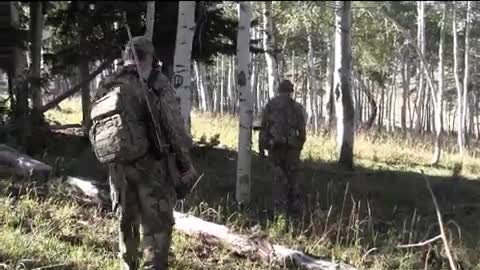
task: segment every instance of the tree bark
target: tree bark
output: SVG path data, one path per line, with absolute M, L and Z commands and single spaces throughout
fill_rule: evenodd
M 276 55 L 275 48 L 275 42 L 273 34 L 273 25 L 271 16 L 272 10 L 272 2 L 265 1 L 263 7 L 263 21 L 264 33 L 263 40 L 265 51 L 265 55 L 267 64 L 268 76 L 268 90 L 269 98 L 274 98 L 275 94 L 278 84 L 278 71 Z
M 42 98 L 40 81 L 41 79 L 41 51 L 42 43 L 43 23 L 43 19 L 42 8 L 43 2 L 40 1 L 30 2 L 30 22 L 31 44 L 31 53 L 32 57 L 31 70 L 31 91 L 33 108 L 38 111 L 42 106 Z
M 180 1 L 178 8 L 178 19 L 176 37 L 176 43 L 174 59 L 174 66 L 172 82 L 175 89 L 177 98 L 180 104 L 181 112 L 187 130 L 190 132 L 191 128 L 191 120 L 190 116 L 192 104 L 191 103 L 192 98 L 191 79 L 191 55 L 195 25 L 195 1 Z M 203 81 L 202 84 L 196 87 L 203 87 Z
M 252 134 L 253 112 L 253 101 L 252 92 L 250 87 L 249 72 L 250 53 L 249 49 L 250 35 L 250 26 L 251 10 L 249 2 L 240 2 L 238 5 L 238 13 L 239 19 L 237 43 L 238 75 L 239 99 L 240 111 L 238 157 L 237 170 L 236 193 L 236 200 L 240 203 L 247 203 L 250 201 L 251 177 L 251 142 Z
M 335 97 L 335 106 L 337 126 L 337 143 L 339 158 L 339 164 L 349 169 L 353 169 L 354 124 L 354 116 L 351 83 L 352 63 L 351 40 L 350 32 L 351 30 L 351 2 L 347 1 L 336 1 L 336 20 L 335 43 L 335 71 L 334 75 Z

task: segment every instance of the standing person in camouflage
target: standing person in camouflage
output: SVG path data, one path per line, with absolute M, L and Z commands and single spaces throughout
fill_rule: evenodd
M 119 241 L 120 257 L 123 270 L 131 270 L 138 269 L 140 256 L 139 249 L 141 232 L 143 237 L 144 269 L 161 270 L 168 269 L 168 256 L 174 222 L 173 209 L 177 199 L 183 198 L 192 186 L 197 176 L 189 154 L 192 143 L 191 137 L 185 129 L 173 88 L 167 78 L 152 66 L 154 58 L 154 48 L 152 42 L 144 36 L 134 38 L 127 45 L 123 56 L 124 66 L 101 83 L 101 90 L 97 94 L 97 103 L 92 103 L 92 119 L 94 123 L 90 132 L 90 139 L 96 155 L 101 162 L 108 163 L 113 206 L 119 218 Z M 166 149 L 174 155 L 174 161 L 178 171 L 172 172 L 167 158 L 159 149 Z M 138 74 L 131 48 L 132 42 L 138 58 L 142 79 Z M 149 104 L 145 99 L 140 80 L 147 82 Z M 160 125 L 161 138 L 160 143 L 156 138 L 155 122 Z M 104 101 L 110 97 L 107 93 L 117 93 L 110 101 Z M 108 109 L 115 105 L 123 108 Z M 122 136 L 127 129 L 131 134 Z M 120 92 L 112 92 L 111 88 L 116 88 Z M 122 140 L 131 140 L 122 145 Z M 122 97 L 122 102 L 117 101 Z M 103 100 L 103 105 L 98 105 Z
M 265 157 L 265 150 L 268 150 L 268 155 L 274 169 L 274 175 L 273 194 L 276 206 L 284 207 L 286 202 L 286 210 L 289 215 L 299 214 L 299 205 L 297 175 L 300 163 L 300 154 L 306 139 L 306 114 L 302 105 L 294 100 L 291 95 L 294 93 L 294 85 L 288 80 L 284 80 L 279 84 L 278 95 L 269 101 L 265 107 L 262 116 L 261 130 L 259 136 L 259 148 L 261 157 Z

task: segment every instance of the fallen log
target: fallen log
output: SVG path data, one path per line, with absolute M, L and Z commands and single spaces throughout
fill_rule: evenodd
M 324 270 L 355 270 L 355 267 L 342 263 L 337 263 L 313 257 L 302 252 L 279 245 L 269 243 L 266 239 L 257 239 L 241 235 L 230 231 L 226 226 L 208 222 L 194 216 L 174 211 L 175 223 L 175 229 L 185 234 L 192 236 L 206 237 L 210 241 L 220 242 L 228 248 L 241 255 L 252 257 L 259 259 L 267 264 L 277 263 L 281 265 L 290 265 L 307 269 Z
M 41 177 L 45 179 L 48 178 L 52 170 L 51 166 L 20 153 L 16 150 L 9 146 L 4 144 L 0 144 L 0 171 L 6 173 L 4 172 L 12 173 L 18 176 L 29 177 Z

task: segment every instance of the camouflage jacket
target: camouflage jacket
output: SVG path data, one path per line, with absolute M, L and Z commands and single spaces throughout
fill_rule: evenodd
M 306 113 L 302 105 L 285 95 L 279 95 L 270 100 L 265 107 L 262 113 L 261 129 L 259 136 L 259 147 L 261 152 L 265 149 L 269 149 L 272 144 L 272 139 L 277 141 L 281 140 L 302 150 L 306 139 Z M 282 125 L 282 128 L 277 126 Z
M 155 128 L 153 124 L 152 116 L 156 118 L 160 126 L 161 143 L 169 145 L 169 150 L 175 155 L 179 169 L 182 172 L 187 170 L 191 167 L 190 150 L 193 144 L 192 139 L 185 127 L 183 117 L 182 119 L 179 104 L 175 96 L 175 91 L 168 79 L 163 73 L 159 72 L 156 79 L 153 83 L 153 89 L 148 93 L 153 116 L 150 114 L 142 91 L 142 85 L 139 80 L 138 75 L 135 68 L 129 67 L 125 67 L 120 69 L 110 76 L 101 81 L 99 91 L 96 95 L 96 98 L 100 97 L 108 90 L 111 85 L 122 83 L 130 85 L 134 91 L 138 91 L 136 94 L 140 99 L 144 106 L 145 110 L 145 122 L 147 123 L 149 132 L 149 139 L 154 146 L 159 147 L 155 132 Z

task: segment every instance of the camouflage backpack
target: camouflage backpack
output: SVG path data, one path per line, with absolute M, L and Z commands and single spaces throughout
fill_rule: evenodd
M 302 117 L 300 116 L 301 112 L 295 101 L 289 98 L 278 97 L 277 102 L 272 103 L 269 109 L 268 123 L 269 145 L 287 145 L 293 147 L 297 147 L 299 144 L 299 136 L 297 128 L 299 124 L 299 121 L 303 121 Z
M 133 161 L 145 155 L 149 148 L 149 143 L 145 118 L 145 108 L 142 104 L 142 100 L 136 94 L 138 91 L 133 87 L 141 87 L 133 83 L 136 79 L 130 74 L 123 74 L 110 80 L 99 89 L 103 95 L 93 102 L 91 108 L 91 117 L 93 124 L 89 133 L 89 138 L 94 152 L 100 163 L 123 163 Z

